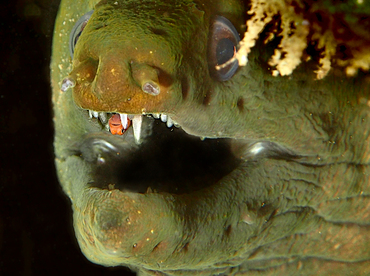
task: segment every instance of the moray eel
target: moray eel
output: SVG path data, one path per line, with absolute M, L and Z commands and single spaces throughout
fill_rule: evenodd
M 72 202 L 75 233 L 83 254 L 92 262 L 106 266 L 127 266 L 141 275 L 370 275 L 370 111 L 369 82 L 363 74 L 353 79 L 334 71 L 322 80 L 316 80 L 309 63 L 300 65 L 289 77 L 273 76 L 267 61 L 275 46 L 258 42 L 249 55 L 247 65 L 243 67 L 234 62 L 218 71 L 214 68 L 235 56 L 244 33 L 249 4 L 238 0 L 177 0 L 173 1 L 133 0 L 62 0 L 55 26 L 51 69 L 54 107 L 56 168 L 61 185 Z

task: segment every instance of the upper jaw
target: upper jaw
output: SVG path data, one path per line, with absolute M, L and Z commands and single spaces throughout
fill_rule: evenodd
M 115 135 L 123 135 L 132 125 L 132 129 L 134 136 L 136 144 L 141 144 L 142 140 L 142 130 L 143 116 L 161 120 L 167 127 L 170 128 L 174 126 L 178 128 L 180 127 L 178 123 L 171 119 L 170 115 L 162 113 L 144 114 L 145 115 L 137 114 L 117 113 L 105 112 L 101 112 L 89 110 L 88 111 L 89 120 L 94 118 L 98 120 L 105 130 Z

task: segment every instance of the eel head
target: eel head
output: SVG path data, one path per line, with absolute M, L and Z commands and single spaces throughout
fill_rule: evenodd
M 55 28 L 52 65 L 56 165 L 59 179 L 73 206 L 75 232 L 82 251 L 90 261 L 107 266 L 127 266 L 144 275 L 232 275 L 239 273 L 277 273 L 299 269 L 301 276 L 323 266 L 325 271 L 355 271 L 354 264 L 362 271 L 369 268 L 364 261 L 369 259 L 369 194 L 369 152 L 370 114 L 367 99 L 370 85 L 362 79 L 348 79 L 333 74 L 320 81 L 314 79 L 312 64 L 301 65 L 291 78 L 272 76 L 267 57 L 279 43 L 278 38 L 265 45 L 262 39 L 249 55 L 247 66 L 239 67 L 237 61 L 226 63 L 237 55 L 245 28 L 249 3 L 237 0 L 200 1 L 62 0 Z M 271 26 L 277 29 L 279 18 Z

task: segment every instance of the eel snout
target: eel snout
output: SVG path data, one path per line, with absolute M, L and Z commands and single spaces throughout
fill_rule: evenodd
M 83 108 L 98 111 L 127 113 L 129 114 L 162 113 L 174 108 L 174 105 L 179 96 L 174 92 L 178 90 L 172 88 L 174 84 L 173 73 L 171 70 L 170 62 L 164 62 L 162 58 L 158 58 L 169 52 L 165 44 L 160 42 L 154 43 L 149 43 L 150 46 L 142 46 L 142 42 L 128 44 L 127 39 L 116 39 L 123 42 L 116 43 L 92 42 L 87 25 L 79 40 L 83 41 L 76 45 L 73 60 L 73 70 L 67 78 L 74 82 L 73 95 L 74 99 L 77 105 Z M 109 36 L 106 40 L 110 40 Z M 132 45 L 140 45 L 136 47 Z
M 75 86 L 73 89 L 73 94 L 76 104 L 85 109 L 110 112 L 114 110 L 132 114 L 153 113 L 168 110 L 168 103 L 174 102 L 174 96 L 167 86 L 160 81 L 163 74 L 159 70 L 144 63 L 137 64 L 133 61 L 127 62 L 125 60 L 117 59 L 117 53 L 110 55 L 103 56 L 98 62 L 92 59 L 87 59 L 76 66 L 68 78 L 75 80 Z

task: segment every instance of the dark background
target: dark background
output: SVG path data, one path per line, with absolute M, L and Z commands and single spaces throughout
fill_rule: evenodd
M 90 263 L 81 253 L 74 235 L 72 223 L 72 213 L 69 200 L 63 193 L 55 175 L 53 148 L 53 131 L 49 76 L 49 68 L 53 27 L 55 18 L 60 0 L 19 0 L 17 1 L 6 1 L 10 4 L 0 4 L 0 42 L 1 47 L 0 62 L 0 211 L 0 275 L 133 275 L 124 268 L 107 268 Z

